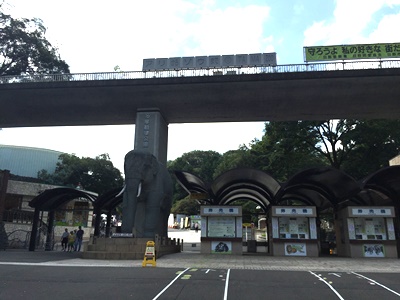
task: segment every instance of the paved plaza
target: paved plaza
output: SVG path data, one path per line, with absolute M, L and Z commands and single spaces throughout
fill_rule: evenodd
M 317 271 L 340 272 L 387 272 L 396 273 L 400 272 L 400 259 L 378 258 L 348 258 L 332 256 L 320 257 L 282 257 L 272 256 L 261 253 L 244 253 L 243 255 L 203 254 L 200 253 L 200 231 L 196 233 L 194 230 L 176 230 L 169 233 L 169 237 L 183 239 L 183 251 L 180 253 L 165 255 L 157 260 L 157 268 L 193 268 L 216 269 L 272 270 L 287 271 Z M 32 252 L 25 250 L 9 250 L 0 252 L 0 264 L 23 264 L 27 265 L 68 266 L 107 267 L 142 267 L 142 260 L 101 260 L 81 259 L 81 253 L 76 252 L 46 251 L 40 250 Z

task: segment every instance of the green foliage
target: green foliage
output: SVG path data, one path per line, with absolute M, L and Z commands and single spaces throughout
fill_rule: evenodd
M 227 171 L 235 168 L 244 167 L 253 167 L 253 162 L 250 155 L 250 149 L 243 145 L 237 150 L 233 150 L 225 152 L 220 160 L 220 162 L 215 170 L 213 178 L 215 178 Z
M 81 184 L 85 190 L 92 191 L 101 194 L 112 189 L 123 186 L 123 179 L 120 171 L 114 167 L 107 154 L 103 154 L 96 157 L 95 159 L 87 157 L 80 158 L 72 154 L 61 154 L 54 174 L 49 174 L 44 170 L 40 171 L 37 177 L 50 184 L 75 187 Z
M 388 166 L 388 161 L 395 156 L 399 154 L 400 148 L 400 120 L 365 120 L 363 121 L 356 121 L 354 130 L 351 131 L 348 138 L 354 145 L 351 152 L 341 166 L 344 171 L 354 177 L 360 179 L 374 172 L 383 167 Z
M 252 166 L 257 169 L 262 170 L 270 174 L 279 181 L 283 182 L 299 171 L 303 169 L 317 166 L 326 165 L 326 162 L 321 155 L 312 145 L 316 145 L 318 141 L 312 134 L 311 136 L 305 127 L 299 122 L 267 122 L 265 125 L 265 134 L 261 141 L 255 141 L 251 147 L 250 154 L 252 162 Z
M 237 200 L 233 202 L 229 205 L 240 206 L 242 207 L 242 213 L 243 217 L 242 219 L 243 223 L 253 223 L 257 224 L 258 220 L 258 213 L 261 213 L 261 210 L 257 209 L 258 205 L 258 204 L 252 201 L 249 201 Z
M 265 135 L 262 140 L 253 144 L 250 152 L 261 169 L 270 173 L 280 181 L 284 181 L 300 170 L 311 167 L 329 165 L 335 168 L 340 169 L 358 180 L 376 171 L 380 168 L 388 165 L 388 160 L 397 155 L 400 148 L 400 120 L 358 120 L 344 119 L 342 120 L 312 121 L 275 122 L 266 123 Z
M 0 53 L 2 58 L 0 64 L 0 76 L 5 75 L 43 74 L 69 73 L 69 67 L 66 62 L 61 59 L 57 52 L 57 49 L 51 45 L 49 41 L 45 38 L 46 29 L 42 21 L 36 18 L 30 19 L 15 19 L 9 15 L 5 14 L 0 5 Z
M 192 200 L 187 197 L 183 199 L 175 202 L 171 209 L 171 213 L 176 214 L 194 215 L 198 215 L 200 211 L 200 205 L 196 200 Z

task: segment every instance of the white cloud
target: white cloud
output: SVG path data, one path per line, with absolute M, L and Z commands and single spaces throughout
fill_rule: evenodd
M 396 29 L 400 27 L 400 12 L 399 14 L 389 15 L 384 16 L 380 22 L 375 30 L 368 35 L 368 40 L 372 41 L 375 43 L 400 42 L 400 31 Z
M 325 45 L 345 44 L 364 43 L 370 42 L 374 43 L 378 40 L 371 39 L 382 33 L 379 29 L 374 35 L 369 35 L 366 31 L 367 26 L 373 21 L 378 23 L 378 30 L 380 26 L 379 23 L 385 20 L 373 20 L 373 15 L 380 10 L 385 7 L 396 5 L 400 4 L 400 0 L 379 0 L 366 2 L 362 0 L 337 0 L 337 4 L 333 16 L 333 20 L 326 20 L 318 22 L 314 22 L 305 32 L 304 46 Z M 386 34 L 387 39 L 384 42 L 398 42 L 394 36 L 390 36 Z M 397 23 L 396 29 L 400 24 L 400 19 L 396 17 L 391 20 L 393 25 Z M 379 40 L 383 42 L 380 38 Z
M 263 35 L 263 24 L 269 17 L 270 7 L 251 5 L 240 7 L 215 8 L 215 1 L 186 1 L 182 0 L 134 1 L 123 0 L 112 2 L 101 0 L 94 0 L 60 2 L 56 3 L 52 0 L 20 0 L 13 2 L 20 16 L 29 17 L 41 17 L 48 28 L 47 36 L 50 41 L 58 47 L 62 58 L 71 66 L 71 72 L 90 72 L 113 71 L 114 65 L 119 65 L 123 71 L 131 71 L 140 70 L 144 58 L 195 55 L 232 54 L 262 52 L 273 47 Z

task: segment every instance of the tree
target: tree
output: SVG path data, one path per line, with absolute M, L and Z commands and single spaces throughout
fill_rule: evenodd
M 200 204 L 195 200 L 191 200 L 188 196 L 173 204 L 171 209 L 171 213 L 175 214 L 194 215 L 198 215 L 200 211 Z
M 388 161 L 395 156 L 399 154 L 400 148 L 400 120 L 365 120 L 363 121 L 356 121 L 354 129 L 350 133 L 347 138 L 355 144 L 351 152 L 341 166 L 344 171 L 356 178 L 360 179 L 376 171 L 381 168 L 389 165 Z
M 215 178 L 227 171 L 235 168 L 244 167 L 253 167 L 253 163 L 250 156 L 250 149 L 245 145 L 241 145 L 238 150 L 231 150 L 224 153 L 221 158 L 219 163 L 214 172 L 214 178 Z
M 307 144 L 327 159 L 332 167 L 340 169 L 343 163 L 348 157 L 355 145 L 354 141 L 350 138 L 351 133 L 354 129 L 356 124 L 356 120 L 329 120 L 325 121 L 306 121 L 298 122 L 299 130 L 305 132 L 307 137 L 305 140 Z
M 254 141 L 250 149 L 250 158 L 252 167 L 270 173 L 276 179 L 282 182 L 288 179 L 297 172 L 303 169 L 328 164 L 314 146 L 320 141 L 317 138 L 309 133 L 305 128 L 299 126 L 299 122 L 267 122 L 265 125 L 265 133 L 261 141 Z
M 15 19 L 3 11 L 0 4 L 0 76 L 7 75 L 44 74 L 69 73 L 69 67 L 65 61 L 61 59 L 58 53 L 58 49 L 52 46 L 45 36 L 46 30 L 42 20 L 36 18 L 30 19 L 25 18 L 21 19 Z
M 49 175 L 47 171 L 43 170 L 38 173 L 38 177 L 44 181 L 51 184 L 58 185 L 76 187 L 80 184 L 86 190 L 92 191 L 101 194 L 107 191 L 123 186 L 123 179 L 120 171 L 114 167 L 107 154 L 103 154 L 96 157 L 95 159 L 87 157 L 80 158 L 72 154 L 61 154 L 55 172 Z
M 277 180 L 284 181 L 302 169 L 317 166 L 324 166 L 329 165 L 345 172 L 356 179 L 360 179 L 383 167 L 388 165 L 389 159 L 397 155 L 400 149 L 400 120 L 360 120 L 344 119 L 342 120 L 309 121 L 273 122 L 266 123 L 265 134 L 261 140 L 253 144 L 250 152 L 260 169 L 270 172 Z

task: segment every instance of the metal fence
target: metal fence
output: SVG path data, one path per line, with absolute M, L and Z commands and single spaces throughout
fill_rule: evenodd
M 377 69 L 387 69 L 400 68 L 400 60 L 362 60 L 358 61 L 347 61 L 327 63 L 295 64 L 260 67 L 245 67 L 196 69 L 180 70 L 150 71 L 146 72 L 140 71 L 118 72 L 85 73 L 69 74 L 41 74 L 31 75 L 9 76 L 0 76 L 0 84 L 18 84 L 27 83 L 50 82 L 90 81 L 105 80 L 143 79 L 154 78 L 192 77 L 205 76 L 235 75 L 248 74 L 275 73 L 319 72 L 324 71 L 358 70 Z

